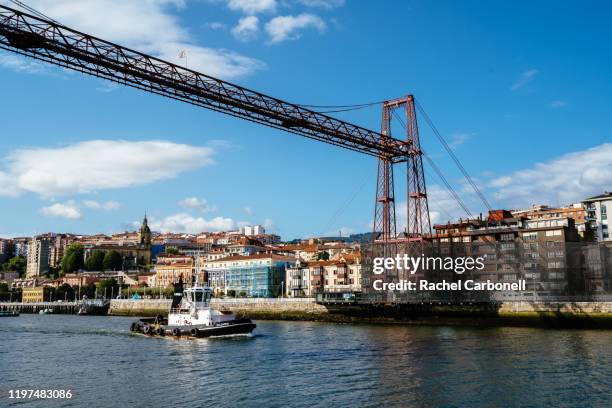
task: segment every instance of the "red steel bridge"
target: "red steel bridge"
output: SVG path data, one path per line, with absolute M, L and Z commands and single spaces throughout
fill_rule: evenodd
M 423 168 L 423 152 L 420 145 L 414 99 L 411 95 L 383 102 L 381 132 L 375 131 L 314 111 L 302 105 L 290 103 L 244 87 L 233 84 L 67 27 L 41 14 L 18 1 L 12 1 L 18 6 L 25 8 L 28 12 L 0 5 L 0 48 L 32 58 L 209 109 L 319 141 L 376 157 L 378 161 L 378 171 L 374 218 L 374 240 L 383 243 L 408 242 L 421 242 L 431 230 L 428 201 Z M 407 230 L 398 234 L 396 222 L 393 168 L 397 164 L 405 165 L 407 176 Z M 392 117 L 399 119 L 405 130 L 405 138 L 399 139 L 391 136 Z

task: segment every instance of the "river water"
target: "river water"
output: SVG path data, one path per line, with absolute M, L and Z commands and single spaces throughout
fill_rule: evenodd
M 0 318 L 0 406 L 44 407 L 48 406 L 99 407 L 323 407 L 386 406 L 415 407 L 597 406 L 612 407 L 612 331 L 566 331 L 523 328 L 475 328 L 361 325 L 346 325 L 323 323 L 258 321 L 253 336 L 205 339 L 150 338 L 129 333 L 128 327 L 133 318 L 60 315 L 22 315 L 16 318 Z M 9 400 L 9 389 L 70 389 L 73 398 L 64 400 Z

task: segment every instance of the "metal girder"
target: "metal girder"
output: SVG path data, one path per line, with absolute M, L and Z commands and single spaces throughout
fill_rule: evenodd
M 0 48 L 70 69 L 96 76 L 202 107 L 345 148 L 385 159 L 393 163 L 406 161 L 411 154 L 410 142 L 387 137 L 377 132 L 263 94 L 171 63 L 139 52 L 80 32 L 51 21 L 0 5 Z

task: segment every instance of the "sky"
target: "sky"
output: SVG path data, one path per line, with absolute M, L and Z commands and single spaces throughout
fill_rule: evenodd
M 318 105 L 368 104 L 413 93 L 494 208 L 524 208 L 534 204 L 565 205 L 612 189 L 612 59 L 610 15 L 612 5 L 605 2 L 541 1 L 537 2 L 467 1 L 233 0 L 28 0 L 26 4 L 71 27 L 294 103 Z M 0 236 L 22 236 L 47 232 L 112 233 L 134 228 L 146 213 L 154 231 L 195 232 L 233 229 L 245 224 L 259 224 L 287 239 L 371 231 L 376 179 L 376 159 L 371 157 L 41 63 L 0 50 L 0 120 Z M 487 212 L 425 122 L 419 117 L 421 143 L 473 214 Z M 426 163 L 425 172 L 433 224 L 467 216 Z M 380 127 L 380 105 L 333 115 L 377 131 Z M 396 197 L 400 227 L 405 218 L 405 169 L 396 165 Z M 404 138 L 397 122 L 392 127 L 393 137 Z

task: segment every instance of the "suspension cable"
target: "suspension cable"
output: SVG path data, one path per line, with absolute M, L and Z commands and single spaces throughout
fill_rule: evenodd
M 488 210 L 492 210 L 491 206 L 484 195 L 477 186 L 467 171 L 452 150 L 444 138 L 437 129 L 430 118 L 425 111 L 418 101 L 415 98 L 415 104 L 417 108 L 440 142 L 446 151 L 453 160 L 463 175 L 469 183 L 476 193 L 479 198 L 483 203 Z
M 466 204 L 464 203 L 445 177 L 441 171 L 435 163 L 425 152 L 421 147 L 421 150 L 423 156 L 427 161 L 431 167 L 438 176 L 445 186 L 449 193 L 466 213 L 470 218 L 474 218 L 470 211 Z M 391 110 L 394 116 L 400 123 L 405 131 L 407 128 L 406 124 L 401 117 L 397 114 L 395 110 Z
M 9 0 L 9 1 L 17 6 L 22 8 L 31 13 L 41 18 L 57 23 L 57 21 L 56 21 L 42 13 L 30 6 L 18 0 Z

